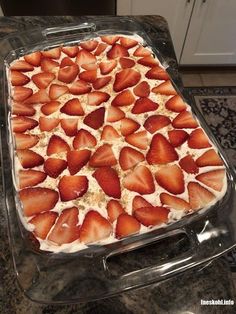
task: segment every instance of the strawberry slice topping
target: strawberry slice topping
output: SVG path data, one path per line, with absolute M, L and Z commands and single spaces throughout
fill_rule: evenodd
M 40 89 L 44 89 L 48 87 L 50 83 L 54 80 L 56 76 L 52 73 L 48 72 L 42 72 L 37 74 L 36 74 L 31 77 L 32 80 L 36 86 Z
M 182 112 L 178 114 L 174 120 L 172 122 L 173 127 L 178 128 L 196 128 L 198 125 L 197 121 L 195 120 L 190 112 L 186 111 L 182 111 Z
M 208 140 L 207 136 L 205 134 L 201 128 L 194 130 L 190 135 L 188 141 L 188 145 L 190 148 L 201 149 L 211 147 L 211 145 Z
M 29 223 L 34 225 L 34 229 L 33 232 L 35 236 L 39 238 L 45 240 L 49 232 L 54 224 L 58 216 L 59 215 L 55 212 L 45 212 L 43 213 L 38 214 L 29 221 Z
M 168 222 L 168 219 L 169 209 L 164 207 L 158 206 L 154 207 L 153 206 L 149 207 L 145 207 L 139 208 L 134 211 L 134 215 L 137 220 L 144 225 L 148 227 L 151 226 L 153 226 Z
M 172 146 L 177 147 L 181 145 L 187 140 L 189 136 L 187 132 L 183 130 L 170 130 L 172 131 L 168 131 L 168 134 L 169 140 Z
M 168 79 L 170 78 L 167 72 L 162 68 L 158 66 L 155 66 L 149 70 L 145 75 L 148 79 L 166 80 L 170 80 Z
M 78 53 L 76 59 L 76 63 L 80 66 L 84 64 L 95 63 L 96 63 L 96 57 L 90 52 L 84 49 L 81 49 Z
M 111 107 L 108 107 L 107 111 L 107 115 L 106 120 L 108 122 L 115 122 L 120 120 L 124 118 L 125 117 L 125 113 L 120 109 L 113 106 L 109 106 Z
M 54 118 L 40 117 L 39 120 L 39 127 L 41 131 L 48 131 L 48 132 L 56 128 L 58 125 L 60 121 L 60 119 Z
M 80 238 L 79 237 L 80 228 L 78 225 L 79 221 L 78 219 L 79 211 L 77 207 L 70 207 L 72 208 L 67 208 L 63 210 L 55 225 L 50 233 L 48 237 L 49 240 L 59 245 L 65 244 L 66 243 L 70 243 Z
M 189 203 L 182 199 L 178 197 L 165 193 L 161 193 L 160 196 L 161 203 L 170 207 L 177 210 L 181 210 L 188 211 L 190 210 L 190 206 Z
M 66 115 L 78 116 L 82 116 L 84 115 L 84 111 L 80 102 L 78 98 L 73 98 L 66 102 L 62 108 L 59 110 L 63 113 L 68 114 Z
M 152 134 L 156 132 L 158 130 L 163 128 L 167 126 L 171 123 L 171 121 L 167 116 L 161 115 L 153 115 L 146 119 L 145 124 L 144 122 L 144 127 L 148 132 Z
M 35 187 L 33 188 L 28 188 L 24 189 L 19 192 L 20 201 L 22 202 L 24 215 L 28 217 L 29 217 L 42 212 L 46 212 L 54 208 L 57 202 L 59 197 L 57 192 L 54 190 L 46 188 Z
M 106 238 L 109 237 L 112 231 L 112 227 L 108 220 L 106 219 L 97 212 L 93 210 L 90 210 L 86 215 L 84 219 L 83 223 L 80 229 L 80 241 L 86 244 L 92 243 Z
M 145 81 L 144 81 L 140 83 L 133 89 L 134 94 L 139 97 L 148 97 L 150 93 L 150 88 L 149 84 Z
M 214 149 L 210 149 L 201 155 L 196 161 L 197 166 L 201 167 L 210 166 L 222 166 L 223 164 L 223 162 L 219 156 Z
M 17 102 L 19 102 L 23 101 L 32 95 L 33 92 L 31 88 L 29 88 L 21 86 L 16 86 L 15 88 L 14 86 L 12 98 Z
M 150 67 L 158 66 L 159 63 L 157 59 L 156 59 L 152 56 L 146 56 L 142 58 L 137 61 L 140 64 L 145 66 Z
M 88 131 L 83 129 L 80 129 L 75 137 L 73 141 L 73 147 L 74 149 L 87 148 L 87 147 L 90 148 L 96 146 L 97 142 L 96 138 Z
M 134 103 L 135 99 L 131 91 L 129 90 L 124 90 L 115 97 L 112 101 L 111 105 L 117 107 L 128 106 Z
M 56 47 L 46 51 L 41 51 L 43 57 L 48 58 L 55 59 L 59 59 L 61 54 L 61 49 L 60 47 Z
M 134 213 L 135 210 L 139 208 L 147 207 L 151 207 L 153 206 L 142 197 L 138 195 L 137 195 L 133 198 L 132 205 L 132 212 Z
M 105 108 L 102 107 L 102 108 L 97 109 L 93 111 L 86 116 L 83 121 L 84 123 L 85 124 L 92 128 L 96 130 L 103 126 L 104 122 Z
M 56 84 L 52 84 L 49 89 L 49 97 L 53 100 L 54 100 L 65 94 L 69 92 L 69 90 L 67 86 L 63 85 Z
M 37 52 L 34 52 L 24 56 L 25 61 L 30 64 L 36 67 L 38 67 L 40 65 L 41 61 L 41 52 L 39 51 L 35 51 Z
M 20 133 L 18 133 L 14 134 L 14 136 L 16 145 L 16 149 L 25 149 L 30 148 L 34 146 L 38 143 L 39 139 L 39 137 L 35 135 L 24 134 Z
M 130 173 L 124 178 L 123 183 L 124 187 L 129 190 L 132 191 L 136 192 L 142 195 L 145 194 L 151 194 L 155 192 L 155 188 L 154 181 L 152 175 L 150 171 L 147 167 L 141 165 L 137 167 Z
M 88 189 L 88 180 L 86 176 L 63 176 L 60 180 L 58 186 L 60 197 L 62 202 L 64 202 L 76 199 L 83 196 L 87 191 Z
M 48 95 L 45 89 L 42 89 L 40 90 L 28 98 L 23 102 L 26 104 L 38 104 L 47 103 L 51 101 L 51 100 Z
M 182 170 L 176 165 L 167 165 L 167 166 L 160 168 L 155 174 L 155 178 L 158 184 L 169 192 L 173 194 L 179 194 L 183 193 L 185 189 L 184 184 L 184 176 Z
M 107 52 L 107 57 L 110 59 L 114 59 L 122 57 L 128 57 L 129 55 L 129 53 L 127 49 L 119 44 L 114 44 L 111 49 Z
M 141 224 L 140 226 L 140 224 L 134 217 L 125 213 L 124 213 L 120 215 L 119 216 L 117 220 L 116 229 L 115 233 L 116 237 L 116 238 L 120 239 L 139 232 Z
M 44 158 L 40 155 L 33 151 L 28 149 L 21 149 L 17 150 L 17 155 L 20 162 L 23 168 L 27 169 L 28 168 L 32 168 L 43 164 L 44 162 Z
M 79 68 L 77 64 L 72 64 L 74 65 L 65 66 L 59 69 L 58 76 L 58 80 L 65 83 L 70 83 L 74 81 L 77 76 L 79 72 Z
M 70 174 L 73 175 L 80 171 L 87 163 L 89 160 L 91 153 L 91 151 L 84 149 L 85 150 L 75 151 L 68 151 L 67 155 L 67 159 L 68 167 Z
M 101 36 L 101 40 L 106 43 L 110 45 L 114 45 L 119 39 L 120 37 L 117 35 L 104 35 L 106 36 Z
M 147 133 L 146 131 L 140 131 L 126 136 L 125 139 L 125 141 L 129 143 L 130 145 L 134 146 L 143 150 L 146 150 L 148 146 L 148 142 Z
M 57 178 L 67 167 L 67 162 L 64 160 L 56 158 L 48 158 L 44 163 L 44 170 L 49 176 L 53 178 Z
M 61 126 L 64 131 L 66 135 L 71 137 L 76 135 L 78 130 L 78 119 L 76 118 L 70 118 L 66 119 L 61 119 L 60 124 L 61 122 Z
M 91 87 L 87 82 L 80 80 L 78 80 L 74 82 L 73 83 L 70 87 L 69 90 L 71 94 L 76 95 L 80 95 L 85 94 L 90 92 L 92 88 Z
M 102 88 L 106 86 L 111 80 L 112 77 L 110 76 L 106 76 L 104 77 L 100 77 L 95 80 L 92 85 L 93 85 L 93 88 L 97 90 Z
M 18 117 L 14 117 L 11 119 L 13 132 L 19 133 L 23 133 L 28 130 L 34 129 L 38 124 L 39 123 L 35 120 L 27 117 L 21 116 L 16 116 Z
M 113 166 L 117 164 L 117 161 L 112 150 L 111 145 L 107 144 L 105 144 L 101 146 L 97 148 L 97 149 L 91 157 L 89 162 L 89 166 L 94 167 L 95 167 Z
M 20 116 L 33 116 L 36 112 L 36 110 L 32 107 L 25 105 L 21 103 L 13 103 L 12 110 L 12 114 Z
M 120 152 L 119 161 L 122 170 L 127 170 L 131 168 L 132 168 L 145 159 L 144 155 L 140 152 L 130 147 L 123 147 Z
M 133 133 L 137 130 L 139 129 L 140 125 L 140 124 L 133 120 L 129 118 L 125 118 L 121 120 L 121 128 L 120 126 L 121 133 L 124 137 L 125 136 L 129 135 Z
M 192 156 L 190 155 L 186 155 L 186 156 L 182 158 L 179 162 L 180 167 L 186 172 L 189 173 L 195 174 L 199 172 L 199 169 L 196 164 Z
M 94 53 L 95 56 L 100 56 L 105 50 L 108 46 L 108 45 L 104 43 L 100 43 L 97 47 L 97 48 Z
M 86 70 L 88 71 L 84 71 L 79 74 L 79 78 L 84 81 L 91 83 L 95 82 L 97 78 L 97 70 Z
M 58 154 L 62 152 L 66 152 L 70 150 L 70 148 L 68 144 L 67 144 L 65 140 L 64 140 L 60 137 L 56 135 L 52 135 L 49 141 L 47 148 L 47 155 L 49 156 L 54 154 Z
M 196 182 L 189 182 L 188 187 L 189 201 L 191 208 L 191 209 L 196 210 L 206 206 L 207 205 L 212 201 L 213 201 L 215 197 L 213 193 L 212 193 L 208 190 Z
M 41 70 L 45 72 L 53 72 L 55 71 L 58 66 L 59 68 L 59 63 L 56 61 L 52 60 L 48 58 L 43 58 L 41 62 Z
M 148 49 L 142 46 L 139 47 L 135 50 L 133 55 L 137 57 L 144 57 L 149 56 L 151 55 L 151 51 Z
M 43 172 L 30 169 L 31 170 L 20 170 L 18 174 L 19 178 L 19 188 L 22 189 L 27 187 L 34 186 L 42 182 L 46 179 L 47 175 Z
M 181 112 L 185 110 L 186 110 L 187 106 L 185 102 L 183 101 L 182 97 L 181 97 L 178 95 L 171 97 L 166 103 L 165 106 L 168 110 L 175 112 Z
M 111 126 L 109 125 L 105 125 L 107 126 L 104 126 L 101 136 L 101 140 L 108 141 L 113 141 L 117 139 L 118 138 L 120 138 L 120 136 L 116 130 Z
M 11 66 L 10 69 L 13 70 L 24 72 L 34 71 L 32 70 L 34 70 L 34 66 L 33 66 L 25 61 L 23 60 L 19 60 L 15 61 Z
M 159 106 L 159 105 L 150 99 L 146 97 L 142 97 L 142 98 L 137 99 L 135 103 L 133 108 L 132 108 L 131 112 L 135 114 L 139 114 L 156 110 Z
M 148 163 L 151 164 L 164 164 L 178 160 L 178 155 L 174 148 L 173 147 L 163 135 L 158 133 L 153 136 L 149 150 L 146 157 Z
M 41 107 L 41 110 L 44 115 L 49 115 L 55 112 L 59 109 L 60 105 L 60 102 L 58 101 L 51 101 L 47 103 Z
M 111 72 L 117 65 L 117 61 L 115 60 L 111 60 L 107 62 L 101 62 L 99 65 L 100 70 L 101 74 L 105 75 Z
M 119 92 L 129 87 L 131 87 L 135 85 L 139 82 L 141 78 L 141 74 L 135 70 L 128 68 L 129 69 L 125 69 L 117 73 L 116 72 L 115 81 L 113 87 L 113 88 L 115 92 Z
M 135 40 L 131 38 L 125 37 L 120 37 L 120 41 L 121 45 L 128 49 L 132 48 L 138 44 L 139 43 Z
M 220 192 L 222 190 L 225 176 L 225 170 L 223 169 L 219 169 L 217 170 L 210 171 L 208 172 L 202 173 L 196 176 L 196 179 L 209 187 L 215 190 Z
M 75 61 L 74 63 L 71 58 L 67 57 L 65 57 L 61 60 L 60 67 L 61 68 L 65 68 L 63 67 L 75 65 Z
M 100 167 L 93 173 L 93 177 L 97 180 L 97 182 L 107 196 L 120 199 L 121 195 L 120 181 L 117 173 L 116 170 L 110 167 Z
M 168 80 L 164 82 L 157 86 L 152 89 L 152 93 L 153 92 L 157 94 L 168 95 L 166 96 L 171 95 L 177 95 L 177 93 L 172 84 L 170 80 Z
M 109 220 L 112 224 L 119 216 L 121 214 L 125 212 L 119 201 L 113 199 L 109 201 L 107 205 L 107 211 L 109 219 Z
M 122 69 L 131 68 L 135 65 L 135 61 L 129 58 L 121 57 L 119 60 L 120 66 L 121 64 Z
M 107 102 L 109 100 L 110 96 L 109 94 L 104 92 L 98 91 L 93 91 L 88 94 L 88 105 L 94 106 L 98 106 L 104 102 Z
M 92 51 L 97 47 L 98 43 L 96 40 L 90 40 L 80 43 L 80 46 L 84 49 L 88 51 Z
M 62 51 L 67 55 L 72 58 L 73 58 L 78 55 L 79 50 L 78 46 L 71 46 L 69 47 L 62 47 Z
M 26 84 L 30 81 L 29 77 L 18 71 L 11 71 L 11 84 L 14 86 L 22 86 Z

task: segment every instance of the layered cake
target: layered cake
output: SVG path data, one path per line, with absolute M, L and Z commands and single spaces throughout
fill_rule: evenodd
M 144 46 L 142 38 L 137 36 L 105 35 L 85 41 L 73 46 L 61 46 L 42 51 L 36 51 L 21 57 L 10 64 L 8 78 L 10 83 L 10 120 L 12 140 L 14 183 L 20 203 L 19 216 L 26 229 L 38 240 L 41 250 L 56 252 L 76 252 L 93 244 L 102 245 L 173 223 L 189 213 L 210 207 L 222 198 L 227 188 L 225 169 L 216 149 L 191 112 L 190 106 L 184 102 L 173 86 L 165 69 L 149 47 Z

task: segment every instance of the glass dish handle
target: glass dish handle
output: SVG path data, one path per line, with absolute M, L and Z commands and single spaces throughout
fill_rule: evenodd
M 83 32 L 86 31 L 95 31 L 96 29 L 96 25 L 93 23 L 89 23 L 85 22 L 80 24 L 60 27 L 53 27 L 42 30 L 42 35 L 47 38 L 51 36 L 55 37 L 56 36 L 60 34 L 64 34 L 68 33 L 77 32 L 82 30 Z

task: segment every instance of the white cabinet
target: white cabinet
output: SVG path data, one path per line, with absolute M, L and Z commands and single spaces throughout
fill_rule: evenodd
M 236 64 L 236 0 L 196 0 L 194 6 L 182 54 L 180 61 L 180 64 L 186 65 L 191 64 L 197 65 L 200 64 L 204 65 L 225 64 Z
M 178 61 L 180 58 L 181 52 L 186 34 L 187 29 L 191 14 L 193 8 L 194 0 L 117 0 L 117 15 L 161 15 L 167 20 L 169 27 L 175 50 Z

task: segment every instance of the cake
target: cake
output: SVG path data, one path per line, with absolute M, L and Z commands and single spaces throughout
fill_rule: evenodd
M 140 36 L 114 35 L 109 34 L 84 41 L 72 46 L 59 46 L 43 51 L 35 51 L 21 57 L 10 64 L 8 76 L 10 88 L 10 131 L 13 142 L 12 148 L 12 160 L 15 188 L 20 201 L 19 216 L 24 226 L 37 240 L 42 251 L 71 253 L 84 249 L 91 245 L 105 245 L 173 223 L 191 213 L 211 207 L 223 197 L 227 188 L 225 168 L 216 148 L 208 137 L 191 111 L 191 107 L 183 100 L 174 87 L 167 72 L 150 47 L 144 45 L 144 40 Z

